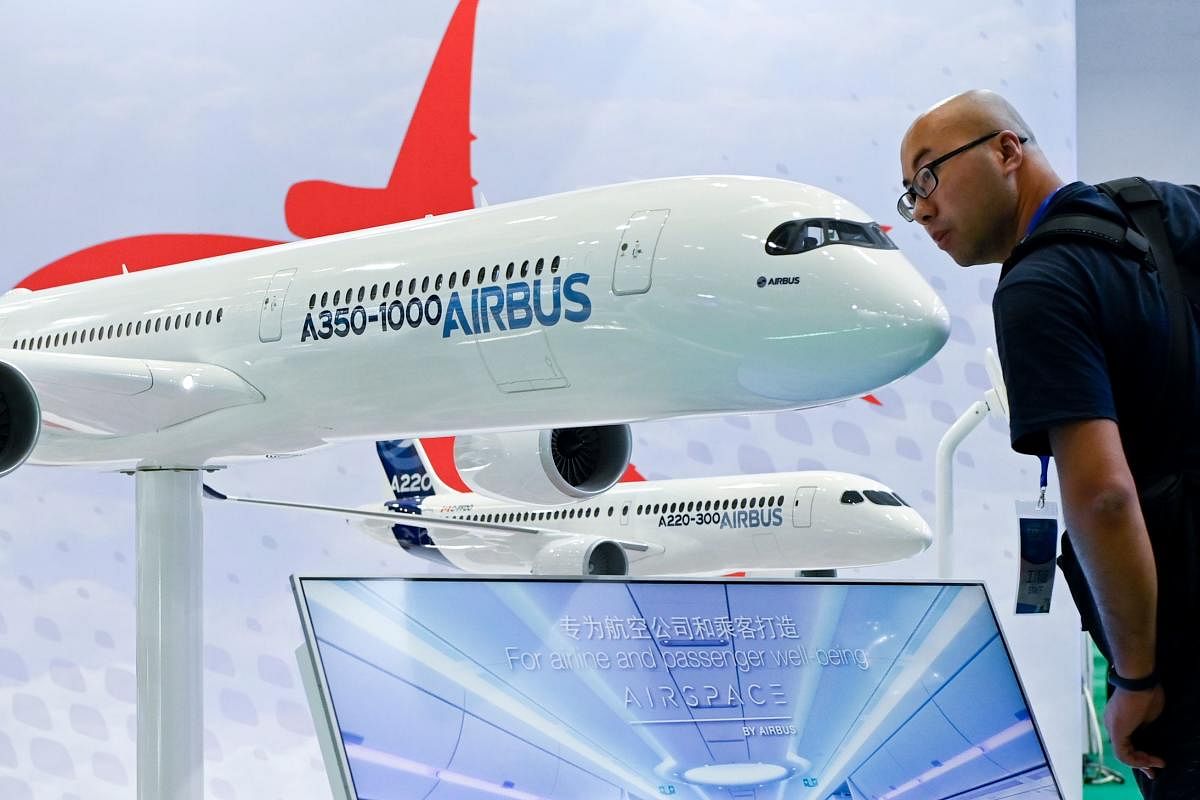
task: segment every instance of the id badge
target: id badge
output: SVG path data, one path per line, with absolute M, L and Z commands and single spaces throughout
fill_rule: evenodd
M 1059 525 L 1058 520 L 1057 504 L 1048 502 L 1041 508 L 1034 502 L 1017 501 L 1016 508 L 1019 528 L 1020 546 L 1019 577 L 1015 610 L 1017 614 L 1049 613 L 1055 576 Z

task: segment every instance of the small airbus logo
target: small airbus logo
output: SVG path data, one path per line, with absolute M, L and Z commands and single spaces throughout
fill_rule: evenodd
M 783 285 L 798 285 L 800 282 L 800 276 L 777 276 L 768 279 L 766 276 L 759 276 L 757 280 L 757 285 L 760 289 L 768 286 Z

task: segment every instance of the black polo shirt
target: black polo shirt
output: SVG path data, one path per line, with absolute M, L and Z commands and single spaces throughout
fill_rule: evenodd
M 1192 347 L 1193 375 L 1186 381 L 1166 382 L 1168 321 L 1164 297 L 1156 272 L 1097 243 L 1071 239 L 1044 245 L 1002 273 L 993 300 L 996 337 L 1008 393 L 1012 446 L 1017 452 L 1049 456 L 1048 431 L 1057 425 L 1091 419 L 1116 420 L 1135 478 L 1147 478 L 1169 466 L 1176 454 L 1184 464 L 1200 466 L 1200 419 L 1191 424 L 1200 408 L 1198 348 Z M 1153 182 L 1165 203 L 1168 230 L 1181 270 L 1200 269 L 1200 188 Z M 1125 222 L 1116 204 L 1089 185 L 1077 182 L 1063 187 L 1052 199 L 1045 214 L 1087 212 Z M 1196 342 L 1197 314 L 1193 306 L 1193 338 Z

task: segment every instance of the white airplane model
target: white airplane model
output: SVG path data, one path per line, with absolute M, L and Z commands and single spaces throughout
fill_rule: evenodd
M 136 471 L 139 798 L 202 797 L 202 523 L 200 470 L 242 459 L 298 454 L 334 441 L 460 434 L 458 465 L 475 491 L 524 503 L 564 504 L 606 492 L 623 474 L 631 452 L 630 421 L 668 417 L 770 411 L 818 405 L 864 394 L 916 370 L 948 339 L 949 316 L 936 294 L 865 212 L 824 190 L 789 181 L 741 177 L 685 177 L 624 184 L 475 209 L 35 291 L 17 288 L 0 299 L 0 476 L 27 462 Z
M 725 575 L 735 571 L 782 573 L 872 565 L 911 557 L 926 549 L 933 539 L 930 528 L 917 512 L 882 484 L 860 476 L 824 471 L 620 483 L 603 495 L 563 508 L 517 505 L 451 489 L 418 440 L 377 442 L 378 451 L 396 498 L 379 511 L 228 497 L 209 488 L 210 498 L 332 512 L 358 519 L 370 535 L 420 557 L 467 571 L 498 574 Z
M 948 337 L 948 313 L 932 289 L 867 214 L 828 191 L 790 181 L 747 177 L 685 177 L 623 184 L 510 203 L 33 292 L 13 289 L 0 303 L 0 475 L 29 463 L 116 469 L 195 469 L 242 459 L 298 454 L 333 441 L 460 433 L 460 465 L 475 489 L 522 502 L 568 502 L 604 491 L 620 477 L 629 459 L 629 421 L 669 417 L 783 410 L 819 405 L 867 393 L 917 369 L 938 351 Z M 563 476 L 550 461 L 551 430 L 592 426 L 580 437 L 597 459 L 589 474 Z

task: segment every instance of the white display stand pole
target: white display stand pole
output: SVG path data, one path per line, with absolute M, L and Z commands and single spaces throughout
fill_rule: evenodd
M 953 568 L 953 457 L 959 445 L 985 418 L 990 411 L 987 401 L 979 400 L 957 419 L 940 441 L 935 457 L 936 486 L 935 509 L 935 539 L 938 555 L 938 578 L 950 579 Z
M 953 457 L 959 445 L 990 413 L 998 413 L 1007 421 L 1008 417 L 1007 398 L 999 363 L 992 349 L 987 349 L 985 357 L 985 365 L 993 387 L 985 393 L 984 399 L 977 401 L 955 421 L 939 443 L 935 460 L 936 489 L 935 502 L 935 540 L 938 551 L 938 577 L 944 580 L 952 577 L 954 552 L 953 541 Z
M 202 589 L 203 563 L 202 477 L 197 470 L 140 470 L 135 473 L 137 581 L 136 611 L 137 741 L 137 800 L 203 800 L 203 681 L 202 677 L 203 617 Z

